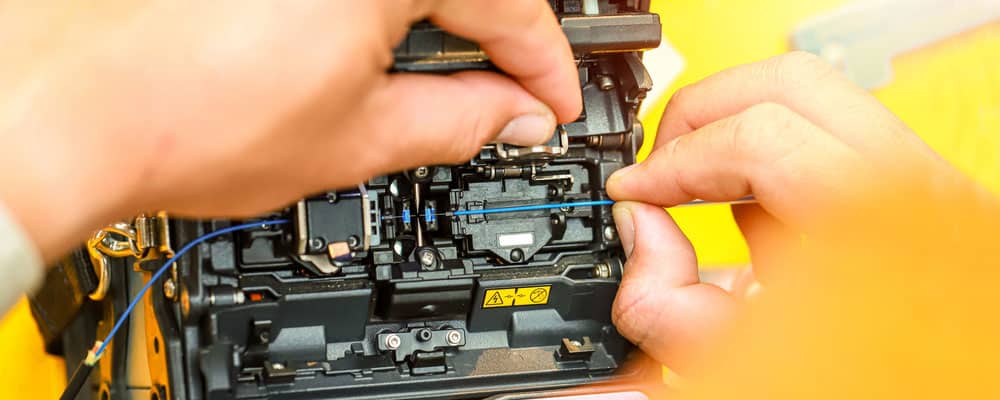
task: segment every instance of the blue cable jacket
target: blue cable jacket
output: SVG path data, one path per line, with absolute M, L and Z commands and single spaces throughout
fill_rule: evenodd
M 611 200 L 600 200 L 596 201 L 588 201 L 561 203 L 544 204 L 486 209 L 480 210 L 461 210 L 450 213 L 455 216 L 491 214 L 530 211 L 552 209 L 556 209 L 566 207 L 578 207 L 601 206 L 611 205 L 615 202 Z
M 171 258 L 164 263 L 148 281 L 122 314 L 94 354 L 94 359 L 99 359 L 114 336 L 128 318 L 137 304 L 154 283 L 162 276 L 165 271 L 186 253 L 199 244 L 207 240 L 226 234 L 238 231 L 266 226 L 286 224 L 289 220 L 268 220 L 249 223 L 234 226 L 217 230 L 199 237 L 190 242 L 183 247 Z

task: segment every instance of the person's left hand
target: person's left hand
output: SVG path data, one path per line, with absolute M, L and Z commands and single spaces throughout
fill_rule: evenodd
M 143 211 L 160 210 L 187 216 L 248 216 L 274 209 L 310 193 L 353 185 L 375 175 L 422 165 L 467 161 L 489 140 L 525 145 L 547 141 L 558 121 L 567 122 L 580 116 L 582 102 L 572 52 L 546 0 L 506 1 L 502 7 L 486 0 L 340 1 L 294 1 L 290 2 L 157 0 L 43 7 L 35 1 L 23 5 L 4 3 L 0 15 L 1 60 L 0 83 L 0 197 L 50 262 L 102 224 Z M 389 73 L 394 49 L 412 23 L 426 18 L 453 33 L 479 43 L 497 66 L 509 75 L 478 71 L 441 75 Z

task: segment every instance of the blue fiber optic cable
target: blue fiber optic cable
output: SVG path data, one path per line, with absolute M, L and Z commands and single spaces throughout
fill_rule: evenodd
M 562 208 L 577 207 L 602 206 L 615 204 L 613 200 L 599 200 L 597 201 L 585 201 L 561 203 L 557 203 L 530 205 L 523 206 L 505 207 L 477 210 L 460 210 L 447 213 L 454 216 L 475 215 L 531 211 Z
M 154 283 L 173 265 L 184 255 L 193 248 L 201 243 L 213 238 L 237 231 L 289 223 L 289 220 L 267 220 L 233 226 L 217 230 L 199 237 L 193 240 L 180 249 L 173 257 L 168 260 L 157 270 L 124 311 L 108 334 L 95 351 L 92 356 L 88 356 L 86 361 L 93 365 L 103 354 L 113 337 L 129 317 L 135 307 Z
M 605 206 L 614 204 L 614 200 L 598 200 L 596 201 L 586 201 L 543 204 L 495 208 L 478 210 L 461 210 L 445 213 L 445 215 L 458 216 L 492 214 L 542 210 L 575 207 Z M 756 199 L 751 195 L 731 201 L 716 202 L 697 199 L 687 203 L 677 205 L 676 207 L 696 206 L 700 205 L 721 204 L 728 204 L 732 205 L 741 204 L 750 204 L 757 203 Z

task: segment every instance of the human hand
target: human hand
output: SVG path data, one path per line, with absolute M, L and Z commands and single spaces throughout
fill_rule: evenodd
M 731 69 L 679 91 L 670 102 L 662 118 L 653 152 L 645 162 L 619 171 L 608 180 L 609 195 L 618 201 L 613 211 L 628 259 L 622 285 L 614 306 L 614 320 L 621 333 L 663 363 L 682 372 L 717 344 L 718 337 L 739 313 L 739 301 L 720 288 L 700 282 L 695 255 L 689 242 L 663 209 L 698 198 L 711 201 L 731 201 L 752 193 L 760 204 L 733 206 L 734 217 L 750 248 L 755 277 L 766 287 L 796 269 L 807 269 L 811 261 L 802 259 L 802 234 L 818 242 L 848 232 L 880 229 L 885 221 L 868 219 L 892 211 L 894 200 L 915 196 L 926 199 L 941 193 L 978 193 L 979 188 L 932 152 L 918 137 L 872 96 L 858 88 L 820 59 L 804 53 L 795 53 Z M 877 213 L 862 212 L 876 206 Z
M 0 198 L 25 228 L 49 262 L 98 226 L 142 211 L 162 209 L 189 216 L 248 216 L 278 207 L 309 193 L 352 185 L 374 175 L 421 165 L 461 162 L 475 154 L 484 143 L 494 140 L 523 145 L 545 142 L 559 121 L 568 122 L 579 116 L 582 104 L 571 50 L 545 0 L 519 0 L 498 8 L 491 1 L 323 2 L 166 1 L 112 2 L 59 13 L 69 19 L 55 23 L 44 15 L 33 22 L 46 31 L 23 38 L 33 49 L 3 59 L 14 62 L 0 78 L 0 123 L 1 173 Z M 389 74 L 393 49 L 412 23 L 427 18 L 453 33 L 480 43 L 495 64 L 511 76 L 482 72 L 464 72 L 451 75 Z M 40 7 L 10 5 L 0 22 L 14 32 L 30 26 Z

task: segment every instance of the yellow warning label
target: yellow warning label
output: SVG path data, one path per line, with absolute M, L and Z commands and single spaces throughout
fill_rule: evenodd
M 514 305 L 516 290 L 512 288 L 510 289 L 491 289 L 486 291 L 484 298 L 483 308 L 508 307 Z
M 483 304 L 483 308 L 492 308 L 518 306 L 543 305 L 548 303 L 551 286 L 536 286 L 532 287 L 513 288 L 497 289 L 489 289 L 485 292 Z

